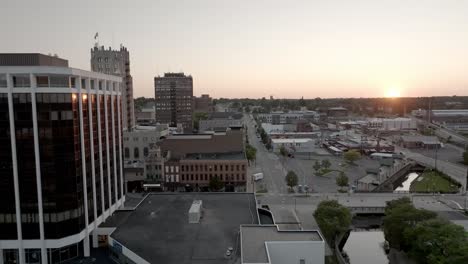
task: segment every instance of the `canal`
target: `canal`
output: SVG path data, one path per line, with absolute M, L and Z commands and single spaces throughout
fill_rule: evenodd
M 398 186 L 394 191 L 395 193 L 402 192 L 409 192 L 410 190 L 411 183 L 419 176 L 419 174 L 414 172 L 411 172 L 406 176 L 404 181 L 403 181 L 402 185 Z
M 383 246 L 385 241 L 384 234 L 382 230 L 378 229 L 376 230 L 353 230 L 350 234 L 343 249 L 348 255 L 350 260 L 350 264 L 388 264 L 389 262 Z

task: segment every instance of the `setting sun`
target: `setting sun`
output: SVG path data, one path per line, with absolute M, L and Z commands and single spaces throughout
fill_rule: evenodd
M 394 97 L 399 97 L 401 96 L 400 89 L 396 87 L 392 87 L 388 89 L 385 92 L 385 97 L 393 98 Z

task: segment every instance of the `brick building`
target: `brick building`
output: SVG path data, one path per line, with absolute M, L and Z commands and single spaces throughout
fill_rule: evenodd
M 195 188 L 200 187 L 207 187 L 211 179 L 216 177 L 223 183 L 227 190 L 232 190 L 236 187 L 244 187 L 247 179 L 247 160 L 244 153 L 243 136 L 243 132 L 240 130 L 229 130 L 224 133 L 197 135 L 173 135 L 160 142 L 160 148 L 165 160 L 163 167 L 162 178 L 165 185 L 170 188 L 181 186 L 189 185 Z
M 199 97 L 194 96 L 193 99 L 194 112 L 206 113 L 210 113 L 214 111 L 214 107 L 212 98 L 207 94 L 203 94 Z
M 159 76 L 154 78 L 155 92 L 156 121 L 163 124 L 168 124 L 172 127 L 177 127 L 178 124 L 182 124 L 184 131 L 191 132 L 193 124 L 192 123 L 192 117 L 193 109 L 192 105 L 193 95 L 193 81 L 192 76 L 187 76 L 183 73 L 165 73 L 164 76 Z

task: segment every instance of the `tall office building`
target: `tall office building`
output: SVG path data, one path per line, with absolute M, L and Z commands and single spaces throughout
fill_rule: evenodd
M 130 58 L 128 49 L 121 45 L 120 50 L 112 50 L 110 47 L 106 50 L 103 45 L 99 47 L 95 46 L 91 51 L 91 67 L 92 71 L 123 77 L 122 103 L 123 109 L 123 129 L 131 131 L 135 126 L 135 119 L 133 93 L 133 80 L 130 71 Z
M 124 201 L 122 150 L 121 94 L 122 78 L 115 76 L 69 68 L 66 60 L 39 54 L 0 54 L 0 241 L 0 263 L 62 263 L 78 256 L 90 256 L 90 239 L 93 246 L 97 246 L 96 227 L 113 213 Z
M 154 78 L 155 88 L 155 99 L 156 121 L 160 123 L 166 123 L 175 128 L 180 123 L 183 127 L 184 131 L 188 132 L 192 132 L 192 119 L 193 109 L 192 105 L 193 91 L 193 81 L 192 76 L 187 76 L 183 73 L 165 73 L 164 76 L 158 76 Z

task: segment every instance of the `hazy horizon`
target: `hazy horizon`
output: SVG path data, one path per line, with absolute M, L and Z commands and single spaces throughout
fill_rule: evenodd
M 53 0 L 37 1 L 20 0 L 3 3 L 4 14 L 0 17 L 2 40 L 0 44 L 0 52 L 25 52 L 56 53 L 62 58 L 68 59 L 71 67 L 90 70 L 90 50 L 94 45 L 94 34 L 99 31 L 99 45 L 118 49 L 121 43 L 129 49 L 131 58 L 131 70 L 134 80 L 134 96 L 154 97 L 153 78 L 169 71 L 175 72 L 182 71 L 194 77 L 194 95 L 207 93 L 216 98 L 257 98 L 273 96 L 277 98 L 347 98 L 395 96 L 410 97 L 468 95 L 468 32 L 465 27 L 468 23 L 468 1 L 449 0 L 405 1 L 371 1 L 296 1 L 289 3 L 282 1 L 218 1 L 214 0 L 186 1 L 80 1 L 74 2 Z

